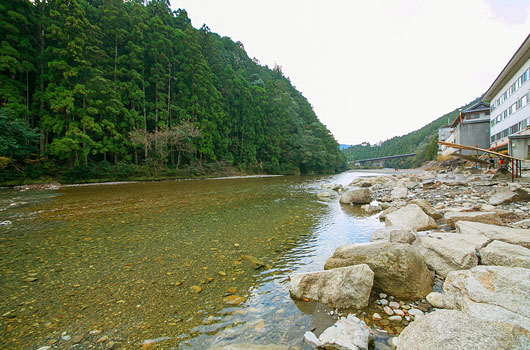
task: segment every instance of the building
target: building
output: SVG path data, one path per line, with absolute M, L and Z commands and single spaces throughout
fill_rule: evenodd
M 447 142 L 447 141 L 451 136 L 453 132 L 453 128 L 449 125 L 445 126 L 442 126 L 438 131 L 438 141 L 442 141 Z M 442 153 L 445 148 L 445 146 L 439 145 L 438 146 L 438 153 Z
M 453 142 L 457 144 L 482 148 L 486 149 L 490 147 L 490 107 L 488 103 L 481 101 L 461 112 L 450 127 L 454 128 L 453 134 L 454 136 Z M 467 155 L 473 153 L 473 151 L 463 150 L 460 152 Z
M 492 150 L 499 151 L 506 151 L 519 158 L 528 159 L 530 139 L 526 130 L 530 125 L 530 107 L 528 106 L 530 90 L 530 35 L 529 35 L 504 68 L 484 95 L 482 99 L 484 101 L 490 102 L 490 146 Z M 512 151 L 509 140 L 515 149 Z

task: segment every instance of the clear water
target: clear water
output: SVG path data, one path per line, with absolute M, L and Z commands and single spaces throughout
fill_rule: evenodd
M 122 349 L 154 348 L 167 349 L 203 349 L 238 343 L 267 344 L 282 344 L 301 349 L 307 348 L 302 339 L 305 331 L 315 328 L 317 333 L 334 322 L 322 304 L 294 301 L 288 295 L 288 274 L 321 270 L 325 261 L 340 244 L 368 241 L 372 231 L 383 226 L 374 216 L 368 216 L 351 207 L 341 206 L 336 198 L 321 200 L 316 195 L 325 183 L 349 184 L 354 178 L 370 174 L 350 172 L 328 177 L 284 177 L 173 181 L 70 187 L 53 190 L 0 189 L 0 222 L 9 220 L 12 224 L 0 226 L 0 311 L 3 316 L 0 338 L 0 348 L 33 349 L 50 344 L 54 348 L 90 348 L 103 335 L 120 344 Z M 268 266 L 256 270 L 241 255 L 252 255 Z M 222 299 L 231 294 L 246 298 L 240 305 L 229 305 Z M 64 335 L 83 337 L 77 346 Z M 192 287 L 201 287 L 198 294 Z

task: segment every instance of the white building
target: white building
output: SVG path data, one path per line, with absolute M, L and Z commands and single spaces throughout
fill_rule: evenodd
M 517 135 L 530 126 L 530 108 L 529 104 L 530 84 L 530 34 L 513 56 L 481 99 L 490 103 L 490 147 L 496 151 L 509 150 L 509 136 Z

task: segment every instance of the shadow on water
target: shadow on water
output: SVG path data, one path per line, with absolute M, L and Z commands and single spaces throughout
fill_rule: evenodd
M 50 344 L 57 348 L 71 348 L 68 337 L 83 336 L 79 346 L 91 346 L 102 334 L 121 344 L 122 349 L 136 349 L 147 341 L 165 348 L 192 349 L 214 348 L 236 343 L 281 344 L 306 348 L 302 341 L 304 332 L 313 328 L 319 333 L 334 321 L 323 304 L 294 302 L 289 296 L 288 277 L 291 273 L 322 270 L 326 259 L 342 244 L 368 241 L 372 231 L 383 226 L 376 217 L 364 214 L 355 208 L 338 204 L 338 196 L 321 201 L 316 195 L 326 183 L 348 184 L 356 177 L 370 175 L 350 172 L 334 176 L 290 177 L 177 181 L 63 188 L 57 191 L 0 191 L 0 220 L 13 222 L 0 233 L 0 312 L 7 315 L 1 327 L 0 346 L 4 348 L 36 348 Z M 253 255 L 271 268 L 255 270 L 241 255 Z M 225 298 L 231 295 L 241 296 L 240 305 L 228 305 Z

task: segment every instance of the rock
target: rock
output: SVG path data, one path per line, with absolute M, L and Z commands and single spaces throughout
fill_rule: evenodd
M 398 315 L 393 315 L 395 316 L 390 316 L 388 319 L 392 322 L 400 322 L 402 321 L 402 317 Z
M 526 219 L 510 224 L 514 227 L 518 228 L 529 229 L 530 227 L 530 219 Z
M 266 266 L 262 261 L 253 256 L 249 255 L 241 255 L 241 260 L 243 260 L 248 261 L 255 270 L 259 269 Z
M 391 192 L 391 198 L 392 200 L 403 199 L 407 198 L 408 194 L 408 189 L 405 187 L 395 187 Z
M 395 314 L 399 316 L 404 317 L 405 315 L 404 311 L 399 309 L 395 309 L 394 311 L 394 315 Z
M 226 272 L 222 271 L 219 271 L 218 274 L 223 277 L 226 277 L 227 276 Z
M 415 204 L 419 206 L 426 214 L 430 216 L 434 219 L 437 220 L 442 218 L 443 217 L 441 213 L 431 207 L 431 205 L 424 199 L 415 199 L 407 203 L 410 204 Z
M 406 230 L 394 230 L 390 232 L 390 242 L 395 243 L 402 243 L 411 244 L 415 241 L 416 237 L 414 230 L 410 229 Z
M 270 344 L 264 345 L 260 344 L 242 343 L 233 343 L 235 344 L 224 345 L 213 347 L 208 348 L 214 350 L 289 350 L 289 346 L 285 345 L 275 344 Z
M 528 192 L 522 188 L 512 189 L 505 187 L 498 187 L 492 191 L 491 195 L 489 199 L 489 204 L 493 205 L 497 205 L 519 201 L 528 201 Z
M 51 346 L 43 346 L 41 347 L 40 347 L 36 350 L 47 350 L 51 349 Z
M 453 228 L 455 228 L 458 221 L 466 221 L 477 222 L 481 223 L 498 225 L 502 224 L 501 218 L 499 216 L 496 212 L 448 212 L 443 215 L 448 224 Z
M 492 212 L 496 210 L 496 207 L 492 205 L 487 204 L 483 204 L 480 208 L 481 211 L 490 212 Z
M 320 346 L 320 342 L 319 340 L 314 333 L 310 331 L 306 331 L 304 334 L 304 341 L 311 346 L 316 348 L 316 347 Z
M 368 350 L 369 343 L 373 341 L 373 337 L 371 329 L 362 321 L 351 314 L 346 318 L 341 318 L 332 326 L 326 329 L 319 337 L 320 347 L 327 349 L 360 350 Z
M 374 279 L 374 273 L 367 264 L 357 264 L 354 266 L 349 266 L 325 271 L 294 274 L 290 276 L 290 292 L 293 297 L 299 299 L 305 298 L 327 304 L 337 308 L 362 308 L 367 306 Z
M 479 234 L 484 236 L 491 240 L 497 240 L 512 244 L 520 245 L 526 248 L 530 249 L 530 238 L 529 231 L 526 229 L 512 228 L 503 226 L 486 224 L 474 222 L 462 221 L 456 223 L 456 231 L 463 234 Z
M 452 310 L 438 310 L 416 320 L 403 330 L 399 336 L 397 350 L 497 350 L 502 349 L 519 350 L 528 349 L 530 342 L 530 335 L 518 326 L 505 324 L 497 322 L 489 322 L 473 318 L 461 312 Z
M 229 287 L 227 290 L 227 292 L 231 294 L 235 294 L 237 292 L 237 288 L 235 287 Z
M 398 208 L 394 206 L 391 206 L 387 208 L 383 210 L 383 211 L 379 216 L 379 220 L 383 221 L 386 217 L 389 214 L 398 210 Z
M 202 290 L 203 289 L 199 286 L 195 285 L 192 286 L 191 285 L 189 289 L 194 292 L 196 293 L 200 293 Z
M 83 340 L 83 336 L 82 335 L 78 335 L 76 336 L 75 336 L 71 339 L 74 344 L 78 344 L 79 343 Z
M 377 205 L 366 204 L 361 206 L 361 209 L 368 213 L 372 213 L 382 211 L 382 208 L 378 205 Z
M 223 298 L 223 302 L 230 305 L 238 305 L 246 301 L 247 299 L 244 297 L 235 295 L 231 295 Z
M 399 303 L 395 301 L 391 301 L 389 304 L 389 308 L 390 307 L 393 309 L 398 309 L 400 308 L 400 304 Z
M 438 226 L 433 218 L 424 213 L 422 209 L 418 205 L 414 204 L 409 204 L 404 207 L 386 215 L 385 220 L 385 224 L 388 226 L 396 226 L 404 228 L 410 228 L 419 231 L 431 229 L 438 228 Z
M 388 300 L 384 299 L 380 299 L 379 302 L 379 304 L 384 306 L 388 305 L 389 301 L 388 303 Z
M 385 242 L 376 242 L 364 244 L 351 244 L 338 247 L 335 251 L 332 257 L 328 258 L 324 268 L 329 269 L 360 264 L 367 264 L 374 273 L 374 286 L 380 290 L 401 299 L 410 300 L 420 299 L 426 296 L 432 289 L 433 278 L 422 258 L 419 254 L 411 245 L 405 244 Z
M 452 233 L 445 233 L 435 232 L 427 235 L 419 236 L 416 240 L 413 245 L 421 255 L 429 269 L 445 277 L 449 272 L 457 270 L 468 269 L 478 265 L 478 259 L 476 251 L 487 244 L 488 239 L 480 235 L 467 235 Z
M 374 313 L 372 317 L 372 319 L 378 321 L 376 320 L 381 320 L 382 318 L 383 317 L 379 314 L 378 313 Z
M 491 265 L 502 266 L 521 267 L 530 269 L 530 249 L 517 245 L 511 244 L 495 240 L 485 247 L 479 250 L 482 265 Z
M 317 194 L 317 197 L 322 198 L 328 198 L 333 196 L 334 195 L 330 192 L 326 191 L 322 191 Z
M 109 337 L 105 335 L 105 336 L 100 337 L 96 342 L 97 343 L 103 343 L 107 341 L 108 341 Z
M 408 314 L 415 317 L 422 316 L 424 316 L 424 312 L 418 309 L 414 308 L 408 310 Z
M 443 308 L 445 307 L 444 302 L 444 296 L 442 293 L 432 292 L 433 293 L 429 293 L 426 298 L 427 302 L 436 308 Z
M 406 233 L 410 231 L 410 229 L 404 229 L 400 227 L 390 226 L 386 226 L 373 232 L 370 238 L 370 242 L 381 241 L 389 241 L 390 239 L 390 235 L 393 231 Z
M 383 309 L 383 310 L 386 314 L 390 316 L 394 314 L 394 313 L 393 309 L 388 306 L 385 306 Z
M 470 270 L 456 271 L 450 273 L 447 277 L 444 284 L 444 297 L 445 307 L 460 310 L 474 317 L 489 321 L 497 321 L 516 324 L 530 331 L 530 269 L 514 267 L 494 266 L 477 266 Z
M 369 190 L 365 188 L 363 188 L 359 189 L 349 190 L 343 193 L 340 198 L 340 203 L 345 204 L 369 204 L 371 201 L 371 197 L 370 190 Z

